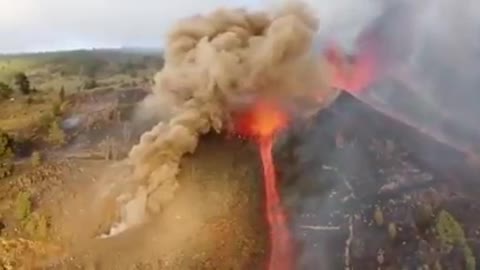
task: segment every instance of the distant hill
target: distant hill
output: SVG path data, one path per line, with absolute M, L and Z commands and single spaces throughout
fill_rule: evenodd
M 94 48 L 76 49 L 70 50 L 48 51 L 29 52 L 21 53 L 0 53 L 0 59 L 4 58 L 21 57 L 27 57 L 47 55 L 64 54 L 69 54 L 69 53 L 82 51 L 89 52 L 115 52 L 134 53 L 157 54 L 162 52 L 164 50 L 160 47 L 146 47 L 124 46 L 126 47 L 112 48 Z
M 11 84 L 14 74 L 18 72 L 25 72 L 31 81 L 33 86 L 41 89 L 58 88 L 63 86 L 71 90 L 82 88 L 82 85 L 93 80 L 101 82 L 105 85 L 113 85 L 112 81 L 119 84 L 125 83 L 134 79 L 147 82 L 151 80 L 154 73 L 163 68 L 163 54 L 161 49 L 157 48 L 148 48 L 126 47 L 125 48 L 80 50 L 15 54 L 6 54 L 0 55 L 0 82 Z
M 151 54 L 160 54 L 163 52 L 163 48 L 159 47 L 123 47 L 118 50 L 125 52 L 130 53 Z

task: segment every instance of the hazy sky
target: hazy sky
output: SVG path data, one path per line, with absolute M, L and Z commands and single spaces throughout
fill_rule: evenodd
M 201 12 L 209 11 L 219 7 L 243 7 L 256 8 L 264 6 L 269 2 L 278 0 L 112 0 L 0 0 L 0 53 L 100 47 L 141 46 L 157 47 L 162 46 L 162 42 L 169 27 L 179 18 Z M 349 26 L 355 24 L 356 20 L 364 19 L 365 11 L 371 8 L 364 4 L 355 4 L 358 0 L 308 0 L 314 4 L 326 25 L 330 24 L 343 25 L 347 22 Z

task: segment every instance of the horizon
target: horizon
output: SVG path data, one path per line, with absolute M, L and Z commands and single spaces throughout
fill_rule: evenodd
M 192 2 L 188 0 L 180 0 L 170 3 L 154 0 L 139 0 L 134 2 L 127 0 L 73 0 L 69 1 L 57 0 L 17 0 L 13 2 L 9 0 L 0 0 L 0 35 L 7 38 L 0 43 L 0 54 L 5 55 L 80 50 L 88 50 L 98 48 L 162 48 L 169 30 L 179 19 L 197 14 L 204 14 L 219 8 L 245 8 L 249 10 L 270 10 L 284 0 L 207 0 L 200 2 Z M 375 3 L 360 3 L 350 0 L 304 0 L 312 9 L 315 15 L 322 19 L 321 30 L 335 36 L 351 40 L 364 21 L 369 20 L 375 13 Z
M 153 0 L 140 0 L 133 2 L 126 0 L 107 0 L 101 1 L 91 0 L 73 1 L 51 0 L 17 0 L 13 2 L 9 0 L 0 0 L 0 36 L 9 37 L 0 43 L 0 54 L 18 54 L 48 52 L 79 50 L 83 49 L 137 47 L 141 48 L 162 47 L 168 31 L 179 19 L 199 14 L 207 13 L 219 8 L 243 8 L 252 9 L 257 8 L 263 4 L 265 0 L 207 0 L 197 4 L 187 0 L 178 0 L 173 3 Z
M 119 47 L 94 47 L 88 48 L 84 47 L 72 48 L 64 48 L 47 50 L 31 51 L 7 52 L 0 52 L 0 56 L 6 56 L 29 55 L 40 54 L 57 53 L 66 53 L 80 51 L 106 51 L 110 50 L 117 51 L 128 51 L 151 52 L 158 51 L 160 54 L 164 48 L 161 46 L 156 47 L 150 46 L 121 46 Z

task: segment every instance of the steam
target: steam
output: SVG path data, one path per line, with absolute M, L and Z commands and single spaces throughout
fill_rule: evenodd
M 479 96 L 478 86 L 480 82 L 477 71 L 480 67 L 480 27 L 480 5 L 478 1 L 468 0 L 460 4 L 447 0 L 412 1 L 405 0 L 384 5 L 383 12 L 365 32 L 373 33 L 378 42 L 383 74 L 375 87 L 367 96 L 359 97 L 373 106 L 386 111 L 392 116 L 420 129 L 434 137 L 464 152 L 469 152 L 471 148 L 480 143 L 480 130 L 476 119 L 480 111 L 476 103 Z
M 322 26 L 319 30 L 317 38 L 319 47 L 333 41 L 346 52 L 352 53 L 355 51 L 356 41 L 362 33 L 382 12 L 383 7 L 379 1 L 363 1 L 341 0 L 336 1 L 324 0 L 307 0 L 307 3 L 311 5 L 320 19 Z
M 126 195 L 122 196 L 122 204 L 129 207 L 129 211 L 144 212 L 143 206 L 139 202 L 145 201 L 146 213 L 158 213 L 173 199 L 179 186 L 176 177 L 179 172 L 181 159 L 185 154 L 194 153 L 200 136 L 212 130 L 220 132 L 228 126 L 230 111 L 246 105 L 260 97 L 277 99 L 281 102 L 297 99 L 311 99 L 315 95 L 317 102 L 316 107 L 321 107 L 323 102 L 330 101 L 330 96 L 336 92 L 325 86 L 326 69 L 312 51 L 312 42 L 318 26 L 317 21 L 303 4 L 290 4 L 274 14 L 260 13 L 250 13 L 243 9 L 229 10 L 219 10 L 205 16 L 196 16 L 180 21 L 170 33 L 166 51 L 164 69 L 155 76 L 155 94 L 147 101 L 151 108 L 153 104 L 163 104 L 171 115 L 170 119 L 160 122 L 149 131 L 142 135 L 139 143 L 131 149 L 128 160 L 132 167 L 132 185 Z M 131 225 L 138 224 L 139 217 L 133 214 L 135 223 L 114 226 L 116 233 Z M 133 216 L 126 213 L 122 216 Z

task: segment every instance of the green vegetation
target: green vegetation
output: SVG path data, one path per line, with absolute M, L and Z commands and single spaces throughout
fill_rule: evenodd
M 0 179 L 8 176 L 12 174 L 13 168 L 13 156 L 12 145 L 11 147 L 12 142 L 11 138 L 5 133 L 0 130 Z
M 10 98 L 13 93 L 13 89 L 7 84 L 2 82 L 0 82 L 0 100 L 5 99 L 6 99 Z
M 45 113 L 40 117 L 39 122 L 40 127 L 45 128 L 50 128 L 52 122 L 56 120 L 56 117 L 54 113 L 56 109 L 55 107 L 52 107 L 52 112 L 49 112 Z
M 52 128 L 52 126 L 53 122 L 58 120 L 64 113 L 68 108 L 68 104 L 69 105 L 67 101 L 63 102 L 54 102 L 51 106 L 50 112 L 47 112 L 41 117 L 40 122 L 42 123 L 41 126 L 44 127 Z
M 61 108 L 61 104 L 57 102 L 55 102 L 52 106 L 52 115 L 56 117 L 57 116 L 61 116 L 62 112 Z
M 0 116 L 0 126 L 4 131 L 12 134 L 21 131 L 33 130 L 41 124 L 41 120 L 46 114 L 50 114 L 51 104 L 46 98 L 44 101 L 36 98 L 31 99 L 31 103 L 27 104 L 26 98 L 16 98 L 15 101 L 9 102 L 3 102 Z
M 49 223 L 46 217 L 43 215 L 37 213 L 33 213 L 27 217 L 22 223 L 23 226 L 25 230 L 29 235 L 31 237 L 35 239 L 45 239 L 48 235 Z
M 80 50 L 74 51 L 10 55 L 0 55 L 0 100 L 2 107 L 0 118 L 0 128 L 10 134 L 21 134 L 26 137 L 40 141 L 47 137 L 47 141 L 54 141 L 56 145 L 61 144 L 66 139 L 57 124 L 51 123 L 66 114 L 67 110 L 74 107 L 77 96 L 83 91 L 93 92 L 102 91 L 106 89 L 119 90 L 148 87 L 152 82 L 144 78 L 151 78 L 163 67 L 163 59 L 161 51 L 95 50 Z
M 44 205 L 41 196 L 49 196 L 52 188 L 62 184 L 69 165 L 61 161 L 64 152 L 53 148 L 67 144 L 69 140 L 77 136 L 87 129 L 90 123 L 96 124 L 97 130 L 92 134 L 100 139 L 106 132 L 102 129 L 110 125 L 114 128 L 121 123 L 116 121 L 116 114 L 109 114 L 110 110 L 115 112 L 118 100 L 124 91 L 144 95 L 151 81 L 144 78 L 150 78 L 161 69 L 163 62 L 161 53 L 137 53 L 118 50 L 84 50 L 80 51 L 14 55 L 0 55 L 0 178 L 4 178 L 2 189 L 5 195 L 0 202 L 0 231 L 4 228 L 5 237 L 21 237 L 22 244 L 32 240 L 48 240 L 50 226 L 49 205 Z M 105 145 L 105 159 L 117 159 L 122 150 L 116 140 L 108 138 Z M 0 270 L 2 267 L 3 252 L 0 256 Z M 64 132 L 62 123 L 66 123 Z
M 119 87 L 122 82 L 133 82 L 137 84 L 151 83 L 142 78 L 152 78 L 155 73 L 163 67 L 163 59 L 161 51 L 138 52 L 132 51 L 112 49 L 105 49 L 103 50 L 84 50 L 28 54 L 14 55 L 0 55 L 0 80 L 8 84 L 16 80 L 16 76 L 21 73 L 27 76 L 30 86 L 30 90 L 37 89 L 41 92 L 51 92 L 59 89 L 63 87 L 66 94 L 87 89 L 110 86 L 115 87 Z M 28 89 L 24 87 L 21 89 Z
M 42 161 L 42 157 L 40 153 L 41 152 L 35 151 L 32 153 L 31 160 L 32 166 L 37 167 L 41 165 Z
M 20 192 L 17 196 L 15 203 L 15 207 L 14 211 L 15 217 L 19 220 L 23 221 L 28 219 L 31 214 L 32 210 L 32 206 L 31 197 L 29 193 L 25 192 Z
M 95 79 L 89 79 L 85 81 L 82 87 L 83 89 L 88 90 L 93 89 L 97 87 L 98 87 L 98 85 Z
M 66 141 L 66 136 L 65 132 L 61 129 L 57 121 L 52 121 L 49 128 L 48 135 L 48 141 L 52 144 L 57 146 L 61 146 L 65 145 Z
M 49 227 L 47 218 L 45 216 L 35 212 L 33 212 L 32 205 L 31 197 L 29 193 L 25 192 L 20 192 L 17 196 L 15 204 L 15 217 L 20 221 L 21 225 L 25 231 L 31 237 L 37 239 L 43 239 L 47 237 Z
M 23 94 L 23 95 L 27 95 L 30 94 L 31 90 L 30 86 L 30 82 L 28 78 L 25 73 L 21 72 L 18 73 L 14 75 L 14 83 L 16 86 L 19 92 Z
M 437 230 L 438 236 L 445 250 L 449 251 L 455 246 L 459 246 L 463 249 L 466 265 L 466 270 L 472 270 L 476 269 L 476 262 L 475 258 L 471 249 L 468 245 L 466 240 L 464 231 L 462 227 L 451 214 L 446 211 L 442 210 L 439 214 L 437 218 L 436 228 Z

